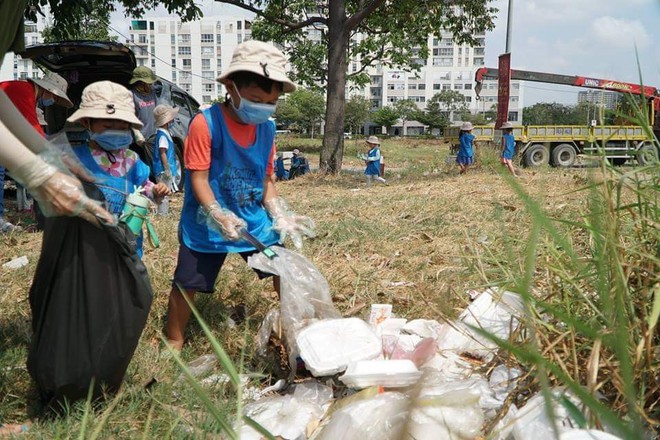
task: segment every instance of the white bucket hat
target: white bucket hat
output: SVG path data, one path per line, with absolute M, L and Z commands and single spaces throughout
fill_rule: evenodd
M 513 128 L 513 124 L 510 122 L 504 122 L 500 128 L 501 129 L 506 129 Z
M 374 144 L 380 144 L 378 137 L 371 135 L 373 136 L 369 136 L 366 140 L 367 143 Z
M 283 91 L 286 93 L 292 92 L 296 89 L 296 85 L 287 76 L 286 71 L 287 59 L 284 54 L 272 45 L 267 43 L 255 40 L 249 40 L 238 45 L 233 54 L 231 62 L 229 66 L 216 80 L 222 83 L 233 73 L 241 71 L 246 71 L 254 73 L 269 79 L 283 83 Z
M 73 103 L 67 96 L 68 83 L 63 77 L 55 73 L 49 72 L 40 79 L 33 78 L 27 79 L 41 88 L 48 91 L 54 95 L 58 105 L 60 105 L 69 108 L 73 107 Z
M 469 131 L 473 130 L 473 126 L 472 123 L 468 122 L 464 122 L 461 126 L 460 130 L 463 131 Z
M 116 83 L 109 81 L 99 81 L 88 85 L 83 91 L 80 106 L 67 120 L 69 122 L 77 122 L 83 119 L 89 118 L 102 119 L 112 119 L 121 120 L 129 123 L 135 128 L 140 128 L 144 125 L 136 116 L 132 93 L 124 87 Z
M 175 108 L 165 104 L 160 104 L 155 107 L 153 111 L 155 119 L 155 126 L 160 127 L 171 121 L 178 115 L 179 111 L 178 107 Z

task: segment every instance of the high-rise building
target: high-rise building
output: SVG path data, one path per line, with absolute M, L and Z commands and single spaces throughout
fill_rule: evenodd
M 606 109 L 616 109 L 620 94 L 618 92 L 608 91 L 579 91 L 577 99 L 578 104 L 583 103 L 592 103 L 598 106 L 601 106 Z
M 42 70 L 29 59 L 23 59 L 11 52 L 6 54 L 0 68 L 0 81 L 34 78 L 39 78 L 43 76 Z M 47 6 L 44 10 L 46 16 L 38 15 L 37 22 L 25 21 L 25 33 L 24 38 L 25 42 L 25 46 L 35 45 L 43 42 L 42 31 L 51 24 L 51 18 L 47 11 Z
M 223 66 L 228 66 L 235 48 L 238 44 L 251 38 L 251 22 L 241 17 L 222 17 L 205 17 L 198 21 L 185 23 L 169 17 L 133 20 L 130 27 L 128 44 L 136 55 L 137 66 L 146 65 L 152 68 L 156 74 L 177 84 L 201 102 L 210 102 L 222 95 L 221 85 L 214 80 L 222 72 Z

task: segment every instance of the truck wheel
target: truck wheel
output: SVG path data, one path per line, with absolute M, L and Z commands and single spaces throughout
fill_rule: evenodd
M 525 167 L 536 167 L 544 165 L 548 163 L 549 158 L 549 154 L 548 150 L 544 145 L 540 144 L 534 144 L 525 151 L 523 159 L 523 163 Z
M 658 163 L 659 159 L 659 155 L 657 147 L 653 144 L 649 143 L 645 143 L 638 149 L 637 156 L 637 160 L 640 165 L 649 165 L 653 164 Z
M 551 154 L 552 158 L 552 162 L 553 166 L 560 167 L 569 167 L 573 166 L 576 160 L 577 154 L 576 150 L 572 145 L 568 144 L 560 144 L 553 149 Z

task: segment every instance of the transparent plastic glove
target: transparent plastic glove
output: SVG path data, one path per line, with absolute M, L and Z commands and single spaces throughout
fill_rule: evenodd
M 226 238 L 232 241 L 237 241 L 240 237 L 240 231 L 247 227 L 247 223 L 231 211 L 220 206 L 219 202 L 214 202 L 199 209 L 197 220 L 200 223 L 206 223 L 208 227 L 220 233 Z
M 77 216 L 96 224 L 99 217 L 110 224 L 114 223 L 114 217 L 96 202 L 87 197 L 80 182 L 77 178 L 58 171 L 38 157 L 19 168 L 11 171 L 11 175 L 30 192 L 39 203 L 42 210 L 46 216 L 64 215 L 69 216 Z
M 280 197 L 276 197 L 264 202 L 264 206 L 273 220 L 273 229 L 280 234 L 280 243 L 283 243 L 287 236 L 290 237 L 295 247 L 299 249 L 303 246 L 303 236 L 314 237 L 316 236 L 314 221 L 309 217 L 295 214 L 284 199 Z

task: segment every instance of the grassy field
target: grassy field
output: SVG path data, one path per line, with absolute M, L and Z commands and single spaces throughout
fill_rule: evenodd
M 365 186 L 362 171 L 341 172 L 338 176 L 311 175 L 278 184 L 279 191 L 297 212 L 311 216 L 316 222 L 319 237 L 305 243 L 303 253 L 315 263 L 329 282 L 336 307 L 347 316 L 366 316 L 371 303 L 392 303 L 396 316 L 442 320 L 454 318 L 469 302 L 467 291 L 497 285 L 515 288 L 527 287 L 536 298 L 558 302 L 564 311 L 588 324 L 599 314 L 598 307 L 587 307 L 585 301 L 573 301 L 570 296 L 594 291 L 588 274 L 572 271 L 562 264 L 565 255 L 578 266 L 596 255 L 597 239 L 583 226 L 592 215 L 599 185 L 610 189 L 609 181 L 640 179 L 629 169 L 630 176 L 611 175 L 598 169 L 525 169 L 513 186 L 497 162 L 497 153 L 483 148 L 478 153 L 478 165 L 465 175 L 459 175 L 456 165 L 447 163 L 449 148 L 435 140 L 388 140 L 382 145 L 389 185 Z M 180 373 L 174 362 L 160 357 L 170 281 L 176 263 L 177 245 L 176 231 L 182 195 L 174 196 L 173 212 L 168 218 L 154 218 L 162 248 L 146 250 L 144 260 L 150 272 L 155 298 L 148 323 L 126 376 L 123 392 L 109 405 L 101 406 L 87 416 L 84 402 L 72 407 L 65 418 L 40 419 L 36 393 L 25 367 L 31 329 L 27 294 L 40 250 L 41 233 L 26 232 L 0 236 L 0 264 L 25 254 L 31 263 L 22 269 L 0 272 L 0 422 L 33 421 L 28 438 L 169 438 L 199 438 L 202 432 L 217 429 L 186 384 L 177 380 Z M 256 330 L 266 312 L 278 303 L 269 281 L 260 282 L 238 256 L 231 256 L 218 279 L 215 296 L 198 296 L 196 306 L 237 364 L 246 371 L 262 372 L 265 366 L 253 351 Z M 658 282 L 657 225 L 642 225 L 634 203 L 639 202 L 639 190 L 632 184 L 624 184 L 614 198 L 634 214 L 617 225 L 618 252 L 628 249 L 632 255 L 621 255 L 635 305 L 653 303 L 652 286 Z M 607 378 L 616 365 L 598 371 L 591 391 L 600 390 L 617 414 L 623 414 L 633 397 L 641 408 L 633 419 L 649 427 L 658 417 L 658 386 L 657 335 L 650 324 L 638 329 L 644 342 L 638 366 L 646 375 L 631 396 L 616 387 L 628 377 Z M 587 331 L 569 331 L 550 320 L 542 331 L 541 352 L 549 361 L 562 360 L 568 377 L 585 386 L 591 384 L 584 365 L 594 346 Z M 191 324 L 182 356 L 189 361 L 212 351 L 198 324 Z M 299 148 L 317 165 L 320 141 L 285 138 L 278 143 L 281 150 Z M 229 306 L 244 302 L 250 315 L 245 324 L 231 329 L 225 317 Z M 363 148 L 361 141 L 347 140 L 344 167 L 354 170 L 364 167 L 355 154 Z M 219 388 L 212 394 L 220 408 L 231 413 L 231 393 Z M 553 232 L 539 231 L 540 211 L 552 222 Z M 603 344 L 603 359 L 616 364 L 616 353 L 611 354 L 607 340 Z M 647 309 L 630 312 L 637 320 L 649 318 Z M 538 365 L 518 357 L 527 370 L 534 370 Z M 155 378 L 158 382 L 147 390 L 144 386 Z M 559 380 L 550 368 L 550 382 Z M 538 381 L 532 379 L 527 385 L 538 388 Z M 530 253 L 535 257 L 530 271 Z

